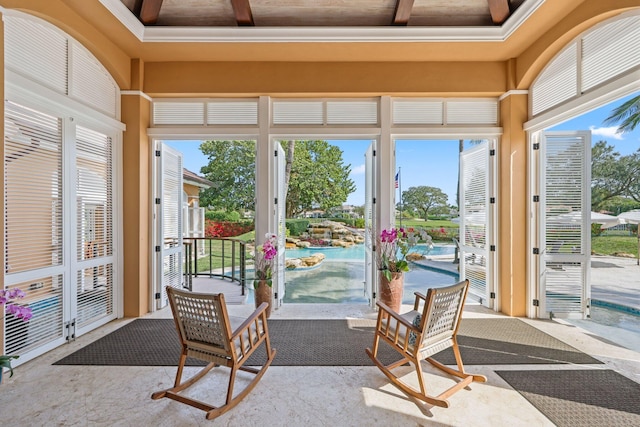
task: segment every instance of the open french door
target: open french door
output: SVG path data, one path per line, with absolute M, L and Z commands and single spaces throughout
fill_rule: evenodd
M 154 294 L 156 310 L 166 306 L 168 302 L 166 287 L 181 288 L 183 281 L 183 236 L 182 209 L 183 174 L 183 164 L 182 153 L 175 150 L 160 141 L 156 141 L 155 154 L 156 175 L 155 208 L 155 251 L 156 255 L 155 266 Z
M 21 99 L 5 101 L 4 190 L 5 238 L 4 259 L 5 277 L 0 289 L 21 289 L 26 295 L 20 303 L 31 308 L 33 316 L 28 323 L 7 314 L 4 324 L 4 343 L 0 342 L 0 354 L 17 354 L 23 363 L 116 318 L 117 272 L 115 250 L 115 164 L 114 157 L 117 132 L 81 117 L 69 117 L 56 112 L 56 108 L 30 104 Z
M 278 251 L 273 280 L 273 293 L 275 301 L 274 308 L 281 307 L 285 294 L 285 268 L 286 222 L 286 190 L 285 185 L 286 163 L 286 154 L 280 142 L 275 141 L 274 160 L 274 176 L 272 185 L 276 196 L 274 203 L 274 211 L 273 222 L 270 229 L 274 231 L 278 239 Z
M 470 280 L 469 296 L 477 300 L 483 305 L 492 308 L 496 297 L 493 281 L 495 270 L 494 266 L 495 262 L 494 225 L 495 218 L 494 175 L 494 165 L 495 151 L 492 147 L 494 141 L 485 141 L 480 144 L 462 152 L 460 158 L 460 278 Z
M 365 226 L 365 275 L 364 292 L 370 306 L 375 307 L 375 294 L 377 274 L 377 269 L 375 257 L 373 250 L 375 230 L 375 207 L 374 203 L 375 193 L 375 141 L 373 141 L 368 148 L 365 154 L 365 210 L 364 214 Z
M 539 241 L 537 251 L 540 257 L 538 264 L 540 282 L 538 299 L 539 317 L 585 318 L 589 316 L 590 296 L 590 269 L 591 237 L 590 222 L 591 200 L 590 184 L 591 166 L 591 135 L 589 131 L 575 131 L 573 132 L 553 132 L 541 134 L 539 148 L 540 200 L 538 212 L 539 226 Z M 582 220 L 578 222 L 566 222 L 567 214 L 581 215 Z

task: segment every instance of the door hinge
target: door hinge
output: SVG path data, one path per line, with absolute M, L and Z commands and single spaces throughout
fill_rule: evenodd
M 278 204 L 278 198 L 274 198 L 274 204 Z
M 371 295 L 373 295 L 373 299 L 376 299 L 377 297 L 376 292 L 372 292 L 374 293 Z
M 533 198 L 533 202 L 539 202 L 540 200 L 540 196 L 538 195 L 534 195 Z
M 274 152 L 274 156 L 277 157 L 278 157 L 278 150 L 275 150 Z
M 534 143 L 533 146 L 533 150 L 539 150 L 539 143 Z
M 75 331 L 76 319 L 72 319 L 72 320 L 65 323 L 66 335 L 65 339 L 67 340 L 65 341 L 71 341 L 75 340 Z
M 374 197 L 372 201 L 373 204 L 377 203 L 376 202 L 376 198 Z
M 494 245 L 490 245 L 490 251 L 495 252 L 496 250 L 496 246 Z
M 159 205 L 160 203 L 161 205 L 161 199 L 159 198 L 155 198 L 155 204 Z
M 376 252 L 376 245 L 374 245 L 376 244 L 372 245 L 372 252 Z
M 533 248 L 533 254 L 535 255 L 539 255 L 539 248 Z
M 490 199 L 490 203 L 493 204 L 495 203 L 496 199 L 495 197 L 491 197 Z
M 161 295 L 159 292 L 157 294 L 156 292 L 154 296 L 155 298 L 157 300 L 161 299 Z
M 538 307 L 539 305 L 539 301 L 538 299 L 534 299 L 533 302 L 533 306 L 534 306 Z
M 161 155 L 161 151 L 160 150 L 156 150 L 155 152 L 155 156 L 158 157 L 162 156 Z
M 161 251 L 161 247 L 159 246 L 155 246 L 155 252 L 159 252 Z
M 490 298 L 493 299 L 497 298 L 496 297 L 496 296 L 495 292 L 491 292 L 490 294 Z
M 274 295 L 276 302 L 278 299 L 278 293 L 276 292 L 275 291 Z
M 376 150 L 373 150 L 373 156 L 376 156 Z
M 491 149 L 490 151 L 489 149 L 489 154 L 490 156 L 494 156 L 496 153 L 495 149 Z

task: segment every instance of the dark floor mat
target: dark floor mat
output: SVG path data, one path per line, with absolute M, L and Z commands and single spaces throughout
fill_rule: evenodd
M 537 370 L 495 371 L 508 383 L 555 424 L 560 427 L 567 426 L 575 427 L 580 426 L 640 426 L 640 385 L 612 370 L 590 369 L 592 370 Z
M 272 345 L 279 352 L 272 364 L 278 366 L 372 366 L 371 361 L 364 350 L 373 343 L 375 321 L 362 319 L 342 320 L 268 320 Z M 600 362 L 517 319 L 463 319 L 458 337 L 464 364 L 471 365 L 574 363 L 596 363 Z M 54 363 L 60 365 L 166 366 L 177 365 L 180 347 L 173 319 L 136 319 L 115 331 Z M 381 342 L 379 349 L 379 358 L 384 363 L 390 363 L 400 358 L 389 346 Z M 451 349 L 447 349 L 433 357 L 446 364 L 456 364 Z M 266 359 L 264 350 L 258 349 L 248 361 L 248 365 L 262 365 Z M 202 365 L 199 361 L 189 360 L 187 365 Z

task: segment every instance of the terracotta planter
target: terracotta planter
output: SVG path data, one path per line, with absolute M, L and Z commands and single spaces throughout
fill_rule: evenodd
M 379 289 L 379 300 L 390 307 L 390 308 L 396 312 L 400 312 L 403 297 L 404 277 L 403 272 L 392 273 L 392 277 L 390 281 L 380 272 Z
M 272 299 L 272 287 L 269 286 L 267 280 L 257 280 L 258 285 L 257 288 L 254 284 L 254 295 L 255 305 L 256 309 L 262 302 L 267 302 L 269 305 L 266 311 L 266 317 L 269 318 L 271 313 Z

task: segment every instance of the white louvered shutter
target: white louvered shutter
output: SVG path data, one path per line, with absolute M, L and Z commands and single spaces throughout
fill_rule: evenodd
M 486 142 L 464 151 L 460 155 L 460 186 L 461 208 L 460 239 L 460 266 L 461 278 L 470 279 L 470 294 L 487 305 L 491 302 L 489 296 L 490 291 L 487 278 L 488 268 L 488 227 L 490 215 L 489 196 L 489 144 Z
M 247 101 L 229 101 L 207 102 L 207 125 L 258 125 L 258 105 L 257 100 L 251 100 Z
M 113 144 L 112 137 L 85 127 L 76 126 L 76 192 L 77 214 L 76 245 L 76 257 L 79 267 L 76 273 L 76 281 L 75 286 L 77 301 L 76 327 L 81 328 L 101 317 L 108 316 L 114 313 L 113 243 L 113 166 L 112 162 Z
M 555 58 L 540 75 L 532 87 L 532 114 L 536 115 L 564 101 L 572 98 L 578 95 L 579 90 L 578 86 L 577 67 L 577 63 L 578 47 L 577 43 L 572 43 Z
M 276 272 L 273 285 L 275 294 L 278 298 L 275 302 L 275 307 L 279 307 L 285 295 L 286 290 L 285 281 L 285 254 L 286 232 L 286 197 L 285 178 L 286 156 L 285 152 L 280 143 L 276 141 L 276 152 L 274 160 L 274 169 L 275 173 L 273 178 L 274 194 L 277 194 L 277 198 L 274 211 L 273 225 L 273 229 L 277 236 L 278 240 L 278 250 L 276 264 Z
M 158 171 L 160 208 L 159 213 L 160 234 L 159 238 L 160 254 L 158 277 L 162 279 L 158 281 L 159 288 L 156 292 L 161 294 L 157 308 L 163 308 L 167 303 L 166 286 L 177 288 L 182 286 L 182 263 L 183 227 L 182 218 L 183 164 L 181 153 L 158 141 L 160 154 Z
M 375 307 L 375 301 L 373 297 L 376 288 L 377 278 L 377 267 L 375 257 L 373 250 L 375 229 L 375 207 L 373 203 L 375 192 L 375 150 L 374 148 L 375 142 L 372 142 L 367 149 L 365 156 L 365 212 L 364 212 L 365 226 L 365 294 L 368 299 L 370 306 Z
M 280 125 L 290 124 L 299 125 L 321 125 L 324 121 L 324 113 L 323 109 L 324 105 L 322 101 L 273 101 L 273 125 Z
M 540 206 L 540 216 L 543 222 L 541 242 L 543 246 L 541 250 L 541 316 L 568 317 L 582 317 L 588 314 L 588 300 L 590 296 L 588 273 L 590 258 L 590 153 L 591 147 L 590 132 L 558 132 L 542 134 L 541 143 L 541 156 L 542 160 L 541 173 L 542 194 Z M 566 220 L 569 215 L 581 217 L 581 221 Z
M 423 100 L 417 101 L 393 100 L 393 123 L 397 125 L 408 125 L 412 124 L 419 125 L 440 125 L 444 124 L 444 102 L 439 100 Z
M 4 151 L 5 171 L 5 285 L 6 289 L 19 288 L 26 292 L 26 297 L 18 302 L 31 306 L 33 319 L 27 324 L 7 314 L 5 318 L 5 354 L 19 354 L 62 338 L 62 264 L 63 260 L 62 181 L 62 119 L 7 101 L 5 105 L 5 147 Z
M 194 101 L 196 102 L 153 102 L 153 125 L 204 125 L 205 119 L 205 106 L 203 102 Z
M 599 28 L 585 35 L 582 39 L 582 93 L 600 84 L 640 65 L 640 16 L 636 15 L 615 21 Z
M 355 124 L 374 125 L 378 123 L 378 103 L 375 101 L 327 101 L 326 106 L 327 116 L 326 120 L 327 124 Z

